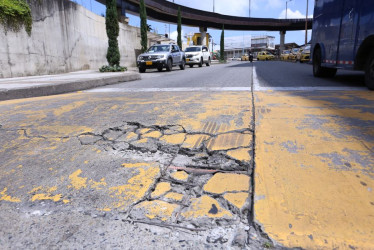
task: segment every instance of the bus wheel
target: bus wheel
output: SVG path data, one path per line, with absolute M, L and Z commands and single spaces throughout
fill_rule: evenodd
M 374 90 L 374 50 L 369 57 L 369 58 L 366 63 L 365 68 L 365 83 L 367 87 L 371 90 Z
M 323 67 L 321 66 L 322 62 L 322 58 L 320 48 L 316 48 L 313 55 L 313 75 L 316 77 L 333 77 L 336 75 L 337 69 L 333 68 L 329 68 Z

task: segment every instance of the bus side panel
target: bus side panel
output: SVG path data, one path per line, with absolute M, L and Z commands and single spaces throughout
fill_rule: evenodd
M 314 13 L 313 27 L 312 38 L 312 54 L 316 44 L 322 44 L 325 49 L 322 53 L 322 60 L 326 65 L 332 66 L 336 65 L 337 58 L 338 52 L 338 44 L 340 31 L 340 27 L 342 14 L 342 10 L 345 0 L 316 0 L 315 4 Z

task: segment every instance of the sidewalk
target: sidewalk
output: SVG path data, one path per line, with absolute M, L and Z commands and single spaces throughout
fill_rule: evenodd
M 102 73 L 92 70 L 85 71 L 81 71 L 55 75 L 32 76 L 26 77 L 8 78 L 0 79 L 0 101 L 5 100 L 43 96 L 59 94 L 89 89 L 101 86 L 136 80 L 140 79 L 140 74 L 133 71 L 109 73 Z

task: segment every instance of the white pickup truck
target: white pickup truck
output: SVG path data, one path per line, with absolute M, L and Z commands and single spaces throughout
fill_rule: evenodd
M 186 65 L 188 65 L 192 68 L 195 64 L 200 66 L 198 67 L 202 67 L 205 62 L 206 66 L 210 66 L 211 62 L 211 56 L 207 46 L 202 45 L 198 45 L 196 46 L 191 46 L 185 49 Z

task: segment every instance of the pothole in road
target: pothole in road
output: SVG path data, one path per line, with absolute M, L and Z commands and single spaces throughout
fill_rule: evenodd
M 226 243 L 229 237 L 232 244 L 243 246 L 249 241 L 261 244 L 266 241 L 252 226 L 251 216 L 253 187 L 251 185 L 251 178 L 253 162 L 252 155 L 252 132 L 248 129 L 237 131 L 230 131 L 216 135 L 204 133 L 188 132 L 182 125 L 148 126 L 132 122 L 127 122 L 122 125 L 108 129 L 99 134 L 89 133 L 81 134 L 78 138 L 82 145 L 95 145 L 109 153 L 119 155 L 127 159 L 146 160 L 147 157 L 154 159 L 167 165 L 156 183 L 143 199 L 134 205 L 128 212 L 126 221 L 145 223 L 155 225 L 173 227 L 196 231 L 206 231 L 205 235 L 209 243 Z M 232 232 L 231 236 L 219 233 L 217 228 L 224 228 L 223 232 Z M 168 161 L 162 158 L 168 154 Z

